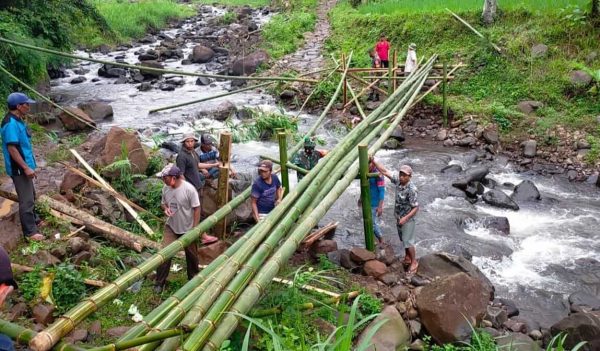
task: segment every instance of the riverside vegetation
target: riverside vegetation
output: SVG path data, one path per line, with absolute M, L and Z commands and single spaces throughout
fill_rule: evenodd
M 569 76 L 571 71 L 583 68 L 597 81 L 600 64 L 598 41 L 600 34 L 599 18 L 590 18 L 587 0 L 566 0 L 549 2 L 536 0 L 499 2 L 499 16 L 493 25 L 486 28 L 481 25 L 481 1 L 406 1 L 388 0 L 359 5 L 354 9 L 348 1 L 340 1 L 330 15 L 333 31 L 327 46 L 330 51 L 364 53 L 356 56 L 355 66 L 366 67 L 370 64 L 367 52 L 381 33 L 385 33 L 392 44 L 392 49 L 398 50 L 398 61 L 402 64 L 408 43 L 415 42 L 420 57 L 438 53 L 442 60 L 452 63 L 464 62 L 468 66 L 459 70 L 449 86 L 449 105 L 456 118 L 474 114 L 484 122 L 498 124 L 505 140 L 519 139 L 532 134 L 549 143 L 556 142 L 554 130 L 560 125 L 571 129 L 584 130 L 596 146 L 600 137 L 597 118 L 600 114 L 600 94 L 597 88 L 579 87 L 570 83 Z M 444 10 L 446 7 L 456 12 L 483 33 L 485 37 L 502 48 L 504 52 L 499 56 L 483 41 Z M 524 100 L 535 100 L 544 104 L 534 115 L 525 115 L 517 110 L 515 105 Z M 548 52 L 537 55 L 531 50 L 537 43 L 548 46 Z M 431 104 L 441 104 L 441 95 L 433 95 L 424 100 Z M 597 161 L 598 152 L 594 151 L 589 159 L 592 164 Z

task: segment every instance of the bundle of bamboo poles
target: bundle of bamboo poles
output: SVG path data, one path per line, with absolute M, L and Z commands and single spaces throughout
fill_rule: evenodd
M 212 275 L 205 281 L 175 309 L 171 310 L 160 322 L 152 327 L 155 331 L 173 327 L 181 318 L 185 311 L 189 311 L 180 324 L 185 325 L 195 325 L 200 319 L 204 318 L 181 347 L 186 350 L 197 350 L 203 346 L 218 322 L 256 273 L 259 267 L 264 267 L 264 263 L 279 241 L 287 235 L 300 214 L 305 213 L 294 231 L 298 237 L 290 244 L 295 249 L 313 225 L 303 225 L 308 221 L 317 222 L 357 173 L 356 167 L 345 178 L 346 182 L 336 187 L 336 195 L 329 194 L 341 176 L 347 172 L 348 168 L 357 158 L 355 147 L 358 143 L 373 139 L 387 121 L 383 120 L 375 127 L 371 127 L 371 122 L 383 115 L 389 115 L 392 111 L 396 117 L 395 121 L 374 147 L 372 151 L 378 149 L 398 123 L 412 102 L 423 83 L 426 75 L 420 74 L 414 76 L 389 100 L 373 113 L 358 127 L 349 134 L 347 143 L 342 142 L 333 150 L 313 169 L 269 216 L 246 234 L 251 238 L 236 253 L 223 264 L 218 273 Z M 172 350 L 178 347 L 180 338 L 170 338 L 160 346 L 160 350 Z M 216 333 L 216 342 L 209 341 L 206 349 L 216 349 L 228 334 L 224 332 L 222 338 Z M 275 254 L 270 261 L 275 267 L 275 274 L 285 257 Z M 144 350 L 151 350 L 157 347 L 158 341 L 139 347 Z M 327 193 L 330 199 L 326 205 L 318 199 L 323 199 Z M 307 215 L 314 212 L 319 209 L 320 217 Z M 258 286 L 259 296 L 267 282 Z M 250 252 L 254 254 L 247 260 L 241 260 Z M 265 240 L 257 249 L 258 242 Z M 241 265 L 241 272 L 236 272 Z M 224 318 L 231 319 L 231 314 Z M 270 235 L 265 238 L 267 231 Z
M 218 349 L 221 342 L 227 338 L 238 322 L 238 318 L 225 312 L 232 311 L 242 313 L 248 312 L 280 267 L 296 249 L 304 237 L 356 176 L 357 166 L 351 166 L 357 159 L 356 145 L 370 142 L 382 130 L 387 118 L 373 124 L 383 116 L 394 116 L 394 122 L 370 149 L 375 152 L 389 136 L 416 97 L 434 61 L 431 61 L 407 79 L 392 96 L 344 138 L 297 186 L 274 211 L 174 295 L 149 314 L 141 323 L 119 341 L 125 341 L 139 336 L 151 330 L 167 329 L 178 324 L 197 325 L 181 347 L 185 350 L 197 350 L 203 347 L 208 350 Z M 234 206 L 246 199 L 249 193 L 249 189 L 176 242 L 170 245 L 74 308 L 32 339 L 30 346 L 35 350 L 47 350 L 84 318 L 114 297 L 135 281 L 172 256 L 231 211 Z M 161 345 L 160 350 L 172 350 L 179 346 L 179 338 L 171 338 Z M 335 101 L 344 77 L 343 76 L 336 93 L 319 120 L 323 118 Z M 158 341 L 140 347 L 146 350 L 151 350 L 158 346 Z M 291 157 L 301 146 L 300 142 L 288 153 Z M 284 244 L 273 254 L 280 240 L 285 240 Z M 309 131 L 310 135 L 319 127 L 318 123 Z

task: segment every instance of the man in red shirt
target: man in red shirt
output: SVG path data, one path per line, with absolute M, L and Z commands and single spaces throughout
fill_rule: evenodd
M 379 40 L 376 44 L 375 49 L 381 61 L 381 63 L 382 67 L 387 68 L 389 67 L 389 55 L 388 55 L 390 47 L 390 43 L 387 41 L 386 36 L 382 33 Z

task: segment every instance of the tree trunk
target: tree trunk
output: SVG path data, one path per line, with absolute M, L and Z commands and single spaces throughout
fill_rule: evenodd
M 484 4 L 482 16 L 483 18 L 483 22 L 487 25 L 492 25 L 496 16 L 497 8 L 497 0 L 484 0 Z
M 591 2 L 590 18 L 591 18 L 595 20 L 599 19 L 600 15 L 600 0 L 590 0 Z

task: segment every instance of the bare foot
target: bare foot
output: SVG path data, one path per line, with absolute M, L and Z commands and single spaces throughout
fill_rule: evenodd
M 418 268 L 419 265 L 417 260 L 415 259 L 410 265 L 408 272 L 410 274 L 415 274 L 417 272 Z
M 216 237 L 206 234 L 205 233 L 202 237 L 201 241 L 203 245 L 208 245 L 217 242 L 219 239 Z
M 32 235 L 26 238 L 29 240 L 32 241 L 41 241 L 45 239 L 45 236 L 39 233 L 37 233 Z

